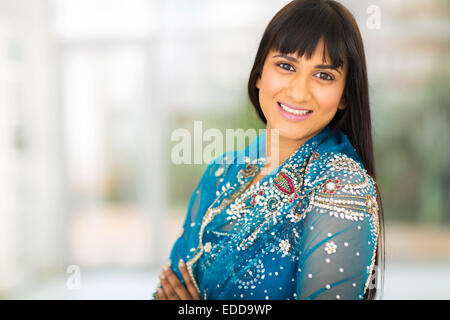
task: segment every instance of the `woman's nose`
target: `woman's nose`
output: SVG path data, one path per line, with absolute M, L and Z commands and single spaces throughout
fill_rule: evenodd
M 311 98 L 310 85 L 308 77 L 303 75 L 296 76 L 298 77 L 293 78 L 289 85 L 288 93 L 293 100 L 294 101 L 307 101 Z

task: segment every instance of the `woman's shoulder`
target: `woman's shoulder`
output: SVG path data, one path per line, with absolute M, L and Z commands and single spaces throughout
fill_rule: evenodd
M 311 186 L 314 187 L 319 183 L 334 179 L 338 180 L 337 184 L 348 184 L 352 185 L 357 184 L 361 187 L 365 186 L 375 188 L 376 183 L 372 176 L 367 171 L 361 161 L 348 156 L 347 154 L 339 152 L 325 152 L 320 154 L 319 153 L 313 154 L 312 160 L 306 169 L 306 174 Z
M 307 170 L 308 182 L 312 196 L 312 200 L 311 204 L 316 205 L 333 207 L 341 209 L 335 211 L 335 215 L 339 215 L 351 219 L 362 217 L 364 213 L 377 214 L 378 210 L 376 186 L 376 182 L 368 173 L 360 161 L 351 157 L 343 153 L 330 152 L 316 155 L 315 159 Z

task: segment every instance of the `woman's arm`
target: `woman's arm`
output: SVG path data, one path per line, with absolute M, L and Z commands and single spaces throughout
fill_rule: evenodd
M 172 247 L 168 264 L 166 265 L 170 270 L 181 282 L 181 284 L 185 285 L 186 281 L 181 270 L 178 265 L 179 259 L 186 261 L 191 257 L 191 247 L 192 245 L 198 237 L 198 231 L 203 212 L 215 196 L 215 187 L 219 179 L 225 174 L 226 170 L 221 168 L 227 167 L 223 160 L 225 153 L 219 157 L 213 160 L 207 167 L 197 186 L 191 196 L 185 220 L 181 228 L 179 236 Z M 153 294 L 153 298 L 157 299 L 157 290 L 162 288 L 161 282 L 157 287 Z
M 378 237 L 378 227 L 377 208 L 373 180 L 361 169 L 359 175 L 345 170 L 334 173 L 318 188 L 312 193 L 310 205 L 307 210 L 304 223 L 304 231 L 300 246 L 300 258 L 297 273 L 297 299 L 362 299 L 374 266 L 375 253 Z

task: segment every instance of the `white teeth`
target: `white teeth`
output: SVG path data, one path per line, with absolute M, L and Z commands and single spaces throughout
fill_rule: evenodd
M 304 115 L 308 113 L 310 112 L 307 110 L 298 110 L 290 108 L 280 103 L 279 104 L 282 109 L 290 113 L 297 115 Z

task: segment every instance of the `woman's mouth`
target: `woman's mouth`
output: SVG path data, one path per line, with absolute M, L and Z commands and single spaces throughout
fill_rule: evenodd
M 308 118 L 312 112 L 311 110 L 305 110 L 295 109 L 288 106 L 279 102 L 278 103 L 278 108 L 280 112 L 281 115 L 289 120 L 295 121 L 299 121 L 304 120 Z

